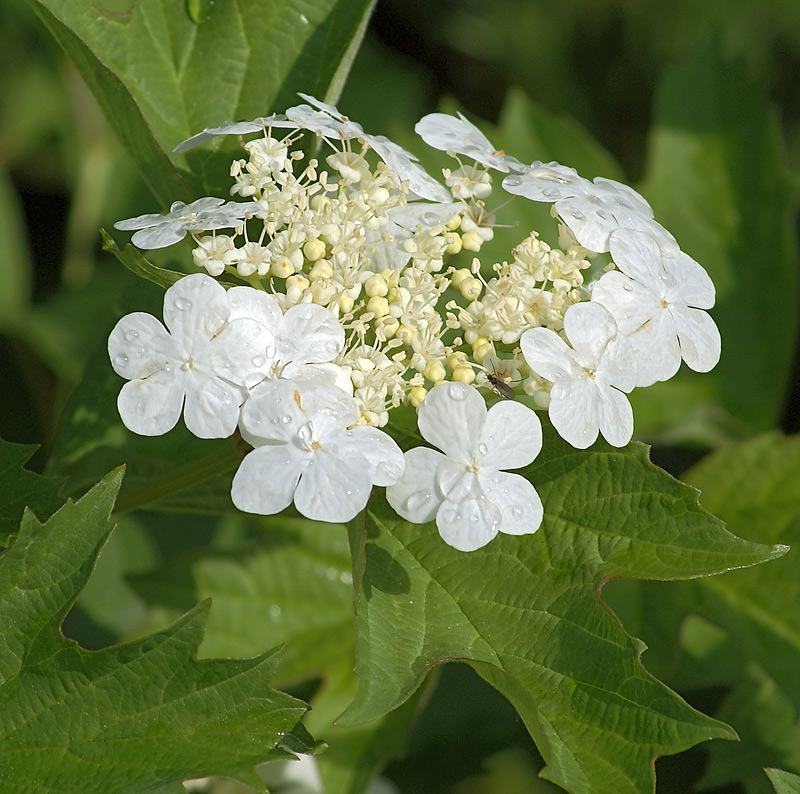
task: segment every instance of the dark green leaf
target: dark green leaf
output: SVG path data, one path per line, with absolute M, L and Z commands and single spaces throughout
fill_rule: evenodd
M 210 603 L 203 603 L 165 630 L 134 642 L 98 651 L 86 651 L 60 633 L 59 626 L 81 590 L 112 527 L 107 521 L 123 475 L 120 470 L 111 473 L 77 503 L 67 502 L 44 526 L 30 513 L 26 513 L 16 541 L 0 561 L 0 781 L 8 794 L 50 794 L 54 791 L 79 791 L 91 794 L 154 790 L 179 791 L 181 779 L 212 774 L 230 776 L 257 785 L 253 764 L 288 754 L 281 746 L 285 735 L 293 732 L 306 708 L 301 702 L 268 688 L 281 654 L 271 650 L 251 659 L 196 661 L 195 653 L 202 636 Z M 302 749 L 312 749 L 305 730 L 299 727 L 293 741 Z
M 127 244 L 123 250 L 119 249 L 115 241 L 104 229 L 99 229 L 103 242 L 103 250 L 110 252 L 129 270 L 136 275 L 149 281 L 165 289 L 171 286 L 187 274 L 158 267 L 147 260 L 138 249 L 131 244 Z
M 543 456 L 524 473 L 538 488 L 545 507 L 544 525 L 534 536 L 496 538 L 484 549 L 465 555 L 443 544 L 433 525 L 415 526 L 399 519 L 380 496 L 369 505 L 367 526 L 354 522 L 350 531 L 356 589 L 359 695 L 343 717 L 347 724 L 376 718 L 400 704 L 417 688 L 431 666 L 447 659 L 464 659 L 514 703 L 548 764 L 542 775 L 574 792 L 649 792 L 654 788 L 652 760 L 656 755 L 674 753 L 710 738 L 736 736 L 728 727 L 697 712 L 642 668 L 638 659 L 644 645 L 628 635 L 597 597 L 598 587 L 609 577 L 666 579 L 693 578 L 757 563 L 785 553 L 785 548 L 760 546 L 735 537 L 697 504 L 697 493 L 649 464 L 645 448 L 636 444 L 622 451 L 598 445 L 584 453 L 572 450 L 547 430 Z
M 49 478 L 30 472 L 23 468 L 23 464 L 35 453 L 37 447 L 10 443 L 0 439 L 0 546 L 7 546 L 10 539 L 18 530 L 25 508 L 29 509 L 42 520 L 47 520 L 65 501 L 58 495 L 64 483 L 64 478 Z

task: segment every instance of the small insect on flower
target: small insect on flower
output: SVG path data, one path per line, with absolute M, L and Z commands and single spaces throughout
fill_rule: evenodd
M 513 400 L 515 397 L 515 393 L 510 383 L 516 375 L 519 379 L 519 374 L 517 370 L 518 364 L 515 359 L 507 360 L 502 360 L 489 354 L 484 361 L 482 377 L 494 392 L 506 399 Z

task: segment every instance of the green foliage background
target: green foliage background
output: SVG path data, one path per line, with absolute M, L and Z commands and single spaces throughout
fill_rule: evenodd
M 364 538 L 360 527 L 314 527 L 295 519 L 248 520 L 230 513 L 225 483 L 243 451 L 230 441 L 200 442 L 179 428 L 163 440 L 131 438 L 114 415 L 119 379 L 108 368 L 104 341 L 117 318 L 129 310 L 160 311 L 161 290 L 128 274 L 101 246 L 97 229 L 208 190 L 223 195 L 226 155 L 211 148 L 171 157 L 171 146 L 204 126 L 285 108 L 297 89 L 332 98 L 370 132 L 383 133 L 418 153 L 432 170 L 447 164 L 416 143 L 412 124 L 426 111 L 461 108 L 486 130 L 493 142 L 521 159 L 560 160 L 590 177 L 602 174 L 638 186 L 685 250 L 708 268 L 719 290 L 714 316 L 723 335 L 723 360 L 709 376 L 690 373 L 633 395 L 638 437 L 654 445 L 652 458 L 702 491 L 701 504 L 741 537 L 759 544 L 800 543 L 800 405 L 797 370 L 798 272 L 797 219 L 800 164 L 800 3 L 623 1 L 380 1 L 346 84 L 344 80 L 368 3 L 349 1 L 187 3 L 116 0 L 101 3 L 0 1 L 0 240 L 0 438 L 41 445 L 29 468 L 70 480 L 53 482 L 18 473 L 27 453 L 13 447 L 0 474 L 0 541 L 15 534 L 25 504 L 44 522 L 68 495 L 79 497 L 120 462 L 128 465 L 110 538 L 63 631 L 89 650 L 140 639 L 167 626 L 208 596 L 214 597 L 200 656 L 253 656 L 286 641 L 275 684 L 314 705 L 304 724 L 331 747 L 319 760 L 328 792 L 360 792 L 379 767 L 404 792 L 552 792 L 560 789 L 536 776 L 547 759 L 547 777 L 571 790 L 604 791 L 600 783 L 575 784 L 585 770 L 560 750 L 553 715 L 537 665 L 562 675 L 569 653 L 543 661 L 486 629 L 490 653 L 455 618 L 525 623 L 495 598 L 484 616 L 461 583 L 515 555 L 502 544 L 461 571 L 434 545 L 409 540 L 377 499 L 372 514 L 380 536 Z M 639 546 L 653 540 L 637 529 L 624 549 L 602 547 L 584 516 L 592 500 L 560 506 L 527 549 L 531 570 L 546 556 L 558 571 L 515 583 L 552 617 L 562 593 L 584 593 L 570 601 L 569 622 L 596 633 L 597 659 L 620 674 L 653 688 L 634 659 L 646 642 L 641 664 L 694 706 L 737 730 L 742 745 L 720 739 L 656 762 L 658 791 L 765 794 L 773 789 L 763 766 L 800 772 L 800 583 L 796 554 L 737 573 L 690 579 L 769 556 L 731 543 L 692 508 L 682 557 L 669 537 L 670 563 Z M 414 673 L 398 692 L 371 677 L 362 646 L 359 674 L 379 696 L 367 703 L 363 688 L 349 712 L 374 721 L 331 726 L 356 697 L 353 585 L 364 636 L 400 624 L 421 650 L 406 657 L 375 639 L 376 670 L 391 663 Z M 633 751 L 620 730 L 605 749 L 640 762 L 731 731 L 697 715 L 689 736 L 665 723 Z M 579 463 L 599 474 L 620 465 L 630 471 L 625 491 L 642 500 L 654 475 L 638 448 L 616 460 L 601 450 Z M 510 224 L 481 258 L 501 260 L 528 228 L 550 229 L 542 208 L 515 202 L 507 211 Z M 400 599 L 424 592 L 439 621 L 454 619 L 446 645 L 426 614 L 410 614 Z M 535 475 L 559 500 L 578 486 L 550 459 Z M 159 267 L 182 270 L 188 247 L 151 257 Z M 569 509 L 580 516 L 570 545 L 558 546 Z M 699 537 L 720 555 L 716 561 L 687 554 Z M 667 717 L 690 713 L 663 687 Z M 424 679 L 419 671 L 447 657 L 473 663 L 439 665 Z M 694 501 L 664 477 L 654 487 Z M 380 571 L 381 588 L 363 587 L 367 570 Z M 137 30 L 119 24 L 135 7 Z M 652 783 L 646 775 L 629 789 L 645 792 Z M 104 99 L 98 104 L 73 64 Z M 450 583 L 440 581 L 442 569 L 460 572 Z M 790 792 L 793 777 L 772 775 Z M 611 777 L 608 791 L 628 790 Z

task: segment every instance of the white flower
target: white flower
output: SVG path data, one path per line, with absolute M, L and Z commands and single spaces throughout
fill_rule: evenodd
M 201 439 L 231 436 L 236 427 L 245 384 L 253 378 L 253 360 L 264 347 L 269 336 L 265 328 L 251 318 L 231 321 L 231 311 L 225 289 L 205 274 L 194 274 L 181 279 L 166 291 L 164 299 L 164 318 L 167 329 L 152 315 L 140 312 L 127 315 L 118 322 L 109 337 L 108 350 L 114 371 L 128 380 L 119 394 L 118 407 L 123 422 L 131 431 L 148 436 L 161 435 L 175 426 L 183 410 L 186 427 Z
M 560 336 L 550 329 L 534 328 L 524 332 L 520 341 L 522 353 L 531 371 L 553 383 L 550 395 L 549 416 L 557 432 L 574 447 L 584 449 L 594 443 L 599 431 L 610 444 L 620 447 L 629 442 L 633 432 L 633 416 L 630 404 L 622 392 L 630 392 L 637 383 L 637 365 L 635 353 L 626 337 L 619 333 L 613 316 L 598 303 L 585 302 L 572 305 L 564 314 L 564 332 L 572 347 L 568 346 Z
M 515 158 L 497 150 L 476 126 L 470 122 L 459 111 L 458 118 L 447 114 L 435 113 L 426 115 L 415 126 L 415 130 L 427 144 L 439 150 L 464 155 L 494 169 L 504 172 L 521 172 L 527 168 Z
M 242 462 L 233 480 L 232 499 L 235 505 L 246 512 L 272 514 L 280 512 L 293 501 L 298 511 L 309 519 L 333 522 L 349 521 L 365 507 L 373 485 L 387 486 L 397 481 L 405 468 L 402 452 L 387 434 L 375 428 L 362 425 L 346 429 L 360 418 L 360 413 L 354 398 L 337 388 L 315 382 L 295 382 L 287 380 L 265 381 L 253 390 L 241 413 L 242 436 L 256 447 Z
M 306 379 L 315 377 L 323 379 L 347 392 L 352 392 L 352 384 L 346 372 L 333 362 L 344 348 L 345 333 L 335 315 L 324 307 L 310 303 L 298 304 L 289 308 L 283 314 L 274 296 L 245 286 L 232 288 L 228 294 L 232 319 L 247 318 L 256 321 L 268 331 L 268 336 L 262 336 L 263 346 L 253 357 L 250 362 L 259 375 L 257 379 L 272 378 Z M 256 383 L 247 383 L 251 387 Z
M 184 238 L 188 230 L 211 230 L 240 226 L 245 218 L 255 214 L 257 207 L 254 203 L 225 202 L 222 198 L 206 197 L 197 200 L 188 205 L 179 201 L 172 204 L 168 214 L 146 214 L 114 223 L 114 228 L 121 230 L 139 230 L 132 236 L 131 243 L 142 249 L 153 249 L 165 247 L 175 244 Z
M 719 361 L 721 346 L 720 334 L 713 320 L 703 309 L 711 309 L 715 301 L 714 285 L 704 269 L 682 251 L 668 257 L 655 239 L 645 233 L 622 229 L 610 236 L 610 248 L 613 260 L 621 272 L 613 271 L 604 274 L 592 288 L 592 300 L 605 306 L 613 315 L 621 332 L 628 337 L 637 355 L 639 371 L 637 386 L 647 386 L 657 381 L 667 380 L 677 372 L 682 358 L 692 370 L 707 372 Z
M 613 180 L 597 177 L 591 182 L 578 175 L 575 169 L 562 166 L 554 162 L 544 164 L 536 162 L 524 173 L 510 175 L 503 180 L 502 186 L 507 192 L 537 201 L 551 202 L 580 245 L 594 252 L 608 252 L 610 233 L 620 228 L 646 231 L 658 238 L 663 247 L 677 251 L 677 246 L 671 234 L 653 219 L 653 211 L 644 198 L 631 188 Z
M 532 485 L 524 477 L 500 470 L 527 466 L 541 450 L 541 426 L 536 413 L 521 404 L 509 401 L 497 404 L 487 411 L 484 400 L 474 388 L 461 383 L 444 383 L 433 388 L 420 406 L 418 424 L 424 438 L 439 448 L 444 454 L 425 447 L 417 447 L 405 453 L 406 471 L 402 478 L 387 490 L 387 499 L 400 516 L 415 523 L 425 523 L 435 519 L 440 536 L 450 545 L 462 551 L 471 551 L 486 545 L 499 531 L 516 535 L 533 533 L 539 528 L 543 515 L 541 500 Z

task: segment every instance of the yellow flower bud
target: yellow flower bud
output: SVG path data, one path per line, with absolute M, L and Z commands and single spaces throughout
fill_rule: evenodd
M 338 303 L 340 310 L 344 313 L 350 312 L 354 305 L 354 301 L 352 297 L 345 292 L 339 296 Z
M 451 278 L 451 282 L 452 286 L 456 288 L 460 288 L 460 285 L 467 279 L 472 278 L 472 272 L 467 268 L 462 268 L 457 270 L 452 274 Z
M 480 344 L 475 344 L 472 349 L 473 353 L 473 358 L 477 363 L 481 364 L 487 356 L 493 354 L 494 350 L 492 345 L 489 341 L 484 339 Z
M 308 240 L 303 247 L 303 253 L 306 259 L 311 262 L 315 262 L 324 257 L 326 248 L 324 242 L 317 238 L 313 238 Z
M 383 317 L 389 313 L 389 304 L 385 297 L 378 296 L 372 296 L 367 303 L 367 311 L 372 312 L 378 317 Z
M 459 288 L 462 295 L 468 300 L 473 301 L 478 299 L 482 289 L 482 284 L 479 279 L 472 277 L 470 279 L 463 282 Z
M 433 382 L 437 382 L 443 380 L 447 374 L 443 364 L 437 360 L 432 360 L 428 361 L 423 371 L 424 377 Z
M 466 250 L 476 252 L 480 251 L 483 241 L 482 237 L 475 231 L 468 231 L 461 235 L 462 247 Z
M 459 382 L 468 384 L 473 382 L 475 379 L 475 374 L 472 368 L 467 364 L 463 364 L 456 367 L 453 371 L 453 380 Z
M 454 255 L 460 252 L 462 248 L 462 242 L 461 237 L 457 234 L 449 234 L 444 237 L 447 244 L 445 250 L 447 254 Z
M 365 292 L 370 297 L 385 297 L 389 289 L 385 279 L 380 275 L 375 274 L 369 278 L 364 285 Z
M 427 390 L 421 386 L 415 386 L 409 392 L 408 397 L 408 401 L 413 407 L 418 408 L 422 403 L 427 395 Z
M 314 264 L 309 274 L 309 280 L 314 281 L 320 278 L 331 278 L 333 274 L 333 269 L 329 260 L 321 259 Z
M 461 364 L 466 362 L 467 358 L 466 354 L 462 351 L 457 351 L 450 354 L 446 359 L 448 368 L 452 371 Z
M 460 215 L 453 216 L 455 217 L 445 224 L 448 230 L 453 231 L 457 229 L 461 226 L 462 219 Z
M 295 270 L 294 265 L 289 257 L 281 256 L 272 262 L 270 273 L 279 278 L 286 278 L 294 274 Z

